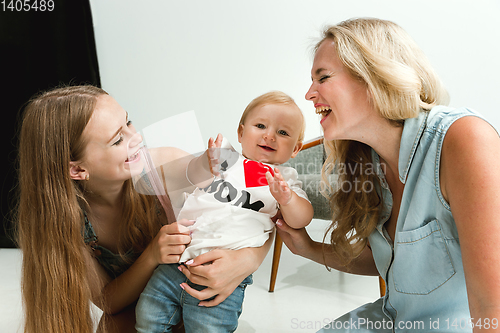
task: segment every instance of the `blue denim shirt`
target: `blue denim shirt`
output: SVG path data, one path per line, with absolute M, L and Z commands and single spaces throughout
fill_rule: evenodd
M 456 109 L 441 106 L 433 108 L 430 112 L 421 112 L 419 117 L 405 120 L 401 141 L 399 160 L 399 179 L 405 185 L 397 223 L 394 241 L 387 234 L 384 225 L 392 211 L 392 196 L 382 173 L 378 173 L 382 186 L 380 190 L 383 197 L 384 206 L 379 223 L 374 232 L 368 237 L 378 271 L 386 282 L 386 294 L 383 300 L 383 311 L 392 320 L 395 332 L 405 332 L 410 322 L 422 321 L 424 325 L 419 331 L 413 323 L 413 331 L 430 332 L 472 332 L 467 324 L 470 316 L 460 246 L 456 225 L 449 206 L 443 197 L 440 188 L 439 171 L 441 151 L 445 135 L 452 123 L 463 116 L 481 116 L 469 109 L 463 108 Z M 374 163 L 378 164 L 378 155 L 373 151 Z

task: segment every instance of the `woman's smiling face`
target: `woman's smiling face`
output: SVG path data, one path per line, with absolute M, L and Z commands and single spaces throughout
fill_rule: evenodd
M 131 174 L 142 167 L 141 161 L 142 157 L 139 152 L 140 145 L 142 138 L 136 131 L 134 127 L 128 119 L 127 112 L 111 97 L 107 95 L 103 95 L 98 98 L 96 107 L 91 118 L 84 131 L 83 135 L 87 143 L 81 165 L 88 171 L 91 181 L 123 181 L 131 178 Z
M 365 83 L 354 77 L 346 67 L 342 63 L 337 54 L 334 42 L 327 38 L 319 47 L 315 55 L 313 66 L 311 72 L 312 83 L 310 88 L 305 97 L 313 102 L 317 113 L 322 116 L 321 122 L 326 140 L 357 139 L 363 127 L 363 123 L 372 117 L 377 114 L 370 101 L 369 94 Z

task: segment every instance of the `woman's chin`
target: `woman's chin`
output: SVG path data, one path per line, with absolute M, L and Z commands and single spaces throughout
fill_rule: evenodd
M 144 165 L 142 161 L 137 161 L 139 162 L 128 164 L 127 163 L 127 168 L 129 171 L 131 175 L 131 177 L 134 177 L 139 175 L 143 172 L 144 168 Z

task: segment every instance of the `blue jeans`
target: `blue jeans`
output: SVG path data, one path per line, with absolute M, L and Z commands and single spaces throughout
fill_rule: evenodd
M 198 306 L 199 300 L 191 296 L 180 287 L 181 283 L 186 282 L 194 289 L 201 290 L 207 287 L 191 283 L 178 269 L 179 264 L 164 264 L 158 266 L 140 297 L 136 309 L 136 330 L 141 333 L 171 332 L 171 327 L 183 320 L 186 333 L 195 332 L 217 333 L 224 332 L 234 332 L 238 324 L 238 319 L 241 314 L 245 288 L 252 283 L 252 275 L 248 276 L 222 303 L 213 307 L 206 307 Z
M 351 332 L 366 333 L 392 333 L 393 322 L 383 314 L 382 308 L 383 298 L 379 298 L 377 301 L 363 305 L 356 309 L 336 319 L 332 322 L 328 324 L 316 333 L 338 332 L 345 333 Z

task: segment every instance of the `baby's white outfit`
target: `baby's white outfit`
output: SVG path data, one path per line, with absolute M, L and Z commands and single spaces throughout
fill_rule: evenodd
M 180 258 L 180 263 L 217 248 L 236 249 L 262 246 L 267 240 L 274 227 L 271 218 L 275 216 L 278 210 L 278 204 L 270 192 L 269 186 L 264 174 L 268 171 L 274 174 L 273 168 L 277 167 L 291 190 L 301 197 L 307 199 L 307 194 L 301 189 L 302 183 L 298 178 L 297 171 L 291 167 L 275 166 L 247 159 L 233 150 L 233 154 L 238 154 L 237 158 L 233 158 L 234 164 L 221 172 L 221 176 L 216 178 L 207 188 L 197 188 L 193 193 L 188 195 L 177 219 L 197 220 L 195 224 L 190 227 L 192 240 Z

